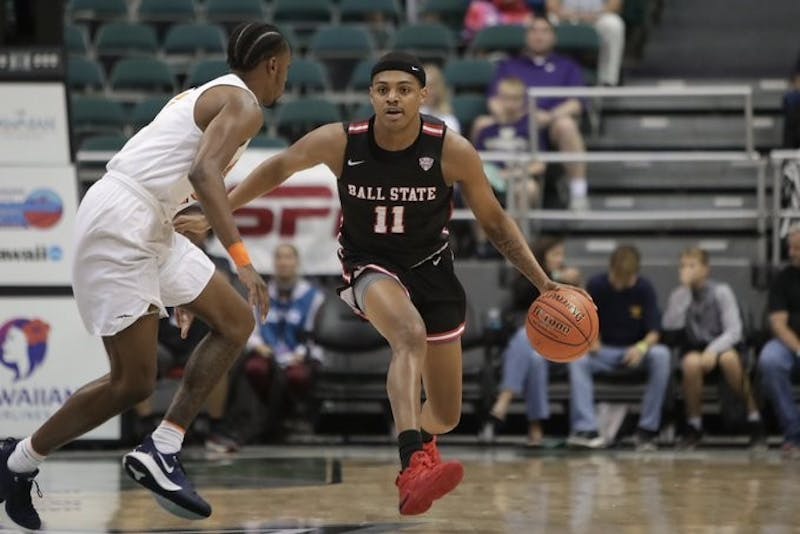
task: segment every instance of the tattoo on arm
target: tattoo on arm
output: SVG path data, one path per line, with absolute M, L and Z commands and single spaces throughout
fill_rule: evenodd
M 484 229 L 489 239 L 501 254 L 506 258 L 537 287 L 541 286 L 548 278 L 538 263 L 527 245 L 521 232 L 514 222 L 505 216 L 500 224 L 485 227 Z

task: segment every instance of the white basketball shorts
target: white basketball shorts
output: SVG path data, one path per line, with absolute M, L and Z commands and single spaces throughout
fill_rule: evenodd
M 75 237 L 76 244 L 72 276 L 74 295 L 83 321 L 88 331 L 94 335 L 109 336 L 124 330 L 147 312 L 152 304 L 158 308 L 162 317 L 166 315 L 166 307 L 187 304 L 196 299 L 209 282 L 215 270 L 214 264 L 203 252 L 186 238 L 173 230 L 171 216 L 167 209 L 139 184 L 130 178 L 114 173 L 108 173 L 90 188 L 80 205 L 76 216 Z

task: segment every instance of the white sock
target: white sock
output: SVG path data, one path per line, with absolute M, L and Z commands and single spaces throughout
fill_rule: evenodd
M 162 421 L 152 434 L 153 441 L 158 451 L 164 454 L 175 454 L 181 450 L 185 432 L 182 428 L 163 419 Z
M 695 428 L 697 430 L 701 430 L 702 428 L 702 422 L 701 417 L 689 417 L 688 420 L 688 424 Z
M 17 443 L 16 447 L 9 457 L 7 463 L 8 468 L 13 472 L 18 473 L 29 473 L 35 471 L 44 460 L 45 456 L 41 455 L 34 450 L 31 443 L 31 438 L 28 437 Z
M 758 411 L 753 411 L 748 414 L 747 421 L 750 422 L 757 422 L 761 420 L 760 415 Z
M 571 178 L 569 181 L 570 194 L 571 198 L 583 198 L 587 196 L 588 190 L 588 184 L 586 178 L 581 177 L 577 178 Z

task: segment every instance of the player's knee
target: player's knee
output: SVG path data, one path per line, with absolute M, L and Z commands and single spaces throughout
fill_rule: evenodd
M 421 357 L 425 354 L 426 346 L 426 330 L 424 324 L 420 321 L 408 321 L 397 326 L 390 342 L 394 353 L 403 353 Z
M 220 332 L 224 337 L 237 346 L 243 347 L 255 328 L 255 319 L 249 307 L 243 306 L 225 320 L 220 327 Z
M 143 377 L 126 379 L 119 382 L 116 389 L 117 395 L 121 404 L 125 406 L 132 406 L 141 402 L 147 399 L 153 394 L 155 387 L 155 380 Z

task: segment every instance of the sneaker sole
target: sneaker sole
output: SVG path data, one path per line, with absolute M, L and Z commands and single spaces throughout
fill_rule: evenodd
M 182 518 L 195 520 L 204 519 L 211 515 L 211 511 L 200 510 L 189 508 L 171 498 L 181 487 L 171 482 L 160 470 L 151 456 L 137 451 L 124 455 L 122 462 L 126 474 L 137 483 L 152 492 L 160 506 L 172 514 Z

